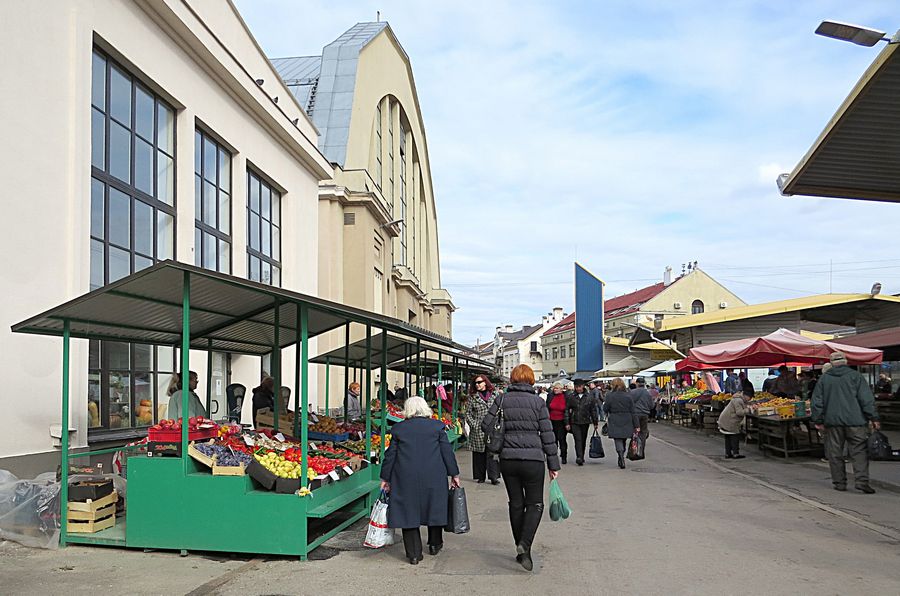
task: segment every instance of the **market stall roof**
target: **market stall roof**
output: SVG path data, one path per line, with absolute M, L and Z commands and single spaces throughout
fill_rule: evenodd
M 417 365 L 415 354 L 411 354 L 408 358 L 402 358 L 389 364 L 388 368 L 395 371 L 405 372 L 415 375 L 420 371 L 422 376 L 431 377 L 436 376 L 439 362 L 441 363 L 442 372 L 446 374 L 453 366 L 453 353 L 443 353 L 440 360 L 432 354 L 429 348 L 429 355 L 420 357 Z M 457 355 L 458 368 L 467 368 L 472 373 L 490 373 L 494 367 L 488 362 Z
M 841 337 L 838 342 L 849 345 L 883 350 L 884 354 L 884 360 L 891 361 L 900 360 L 900 327 L 893 327 L 889 328 L 856 335 Z
M 310 359 L 309 363 L 320 364 L 362 366 L 366 365 L 366 339 L 362 338 L 348 345 L 346 352 L 344 345 Z M 407 355 L 416 353 L 416 341 L 394 335 L 387 334 L 387 362 L 393 362 Z M 371 336 L 371 362 L 377 364 L 382 362 L 382 333 Z
M 787 177 L 779 178 L 778 184 L 783 195 L 805 195 L 900 202 L 900 102 L 896 101 L 900 93 L 900 56 L 897 43 L 890 43 L 874 60 L 836 112 L 805 156 Z
M 836 325 L 855 327 L 860 319 L 871 320 L 900 314 L 900 297 L 888 295 L 856 294 L 822 294 L 746 306 L 723 309 L 700 314 L 667 318 L 663 320 L 659 329 L 653 330 L 642 326 L 637 328 L 631 339 L 632 343 L 643 343 L 654 338 L 669 339 L 679 330 L 762 317 L 784 313 L 797 312 L 802 321 L 811 321 Z
M 799 364 L 815 364 L 827 362 L 831 353 L 838 351 L 844 352 L 850 365 L 879 364 L 883 356 L 881 351 L 828 341 L 814 340 L 785 329 L 780 329 L 768 335 L 693 348 L 689 351 L 688 358 L 679 363 L 680 370 L 703 368 L 770 367 L 788 363 Z
M 630 374 L 647 368 L 654 363 L 651 361 L 639 358 L 633 355 L 629 355 L 614 363 L 595 372 L 592 376 L 599 376 L 603 374 L 607 375 L 615 373 Z
M 636 376 L 654 376 L 658 373 L 668 373 L 676 371 L 676 360 L 666 360 L 637 373 Z
M 95 290 L 12 326 L 12 331 L 42 335 L 63 336 L 64 319 L 69 321 L 72 337 L 154 344 L 179 345 L 181 341 L 183 288 L 186 275 L 190 277 L 190 342 L 193 349 L 253 354 L 271 353 L 275 339 L 275 312 L 279 314 L 279 343 L 281 348 L 296 343 L 299 337 L 296 304 L 308 306 L 308 328 L 310 338 L 350 322 L 367 323 L 379 328 L 429 341 L 437 345 L 456 348 L 457 344 L 447 338 L 389 317 L 318 298 L 173 261 L 165 261 Z

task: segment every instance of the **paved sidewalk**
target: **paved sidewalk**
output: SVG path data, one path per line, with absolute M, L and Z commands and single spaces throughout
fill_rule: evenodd
M 719 443 L 666 425 L 651 425 L 647 459 L 619 471 L 613 457 L 588 461 L 584 467 L 566 465 L 559 479 L 574 512 L 567 521 L 552 522 L 545 516 L 534 547 L 535 571 L 528 574 L 515 561 L 503 486 L 477 485 L 470 479 L 471 457 L 465 450 L 458 453 L 468 499 L 472 531 L 466 535 L 446 535 L 444 551 L 414 567 L 405 562 L 401 543 L 378 551 L 362 550 L 363 526 L 344 533 L 313 553 L 318 560 L 303 562 L 288 558 L 218 560 L 196 552 L 182 559 L 178 554 L 83 547 L 54 551 L 38 551 L 0 544 L 0 590 L 4 595 L 58 593 L 75 594 L 220 594 L 224 595 L 421 593 L 490 595 L 615 594 L 713 595 L 730 594 L 900 594 L 900 540 L 888 538 L 876 528 L 897 526 L 898 494 L 886 491 L 870 496 L 822 489 L 828 471 L 814 466 L 767 461 L 755 454 L 732 465 L 748 474 L 740 477 L 722 466 Z M 819 506 L 816 497 L 833 496 L 841 497 L 839 516 Z M 803 478 L 804 501 L 778 491 L 776 485 L 797 488 L 796 477 Z M 605 440 L 606 453 L 613 453 L 612 442 Z M 224 517 L 222 531 L 229 531 Z

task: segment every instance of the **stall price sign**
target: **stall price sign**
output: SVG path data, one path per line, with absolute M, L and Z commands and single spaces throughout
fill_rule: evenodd
M 317 451 L 317 447 L 315 443 L 310 442 L 309 444 L 309 448 L 310 450 Z
M 352 469 L 348 466 L 343 466 L 343 470 L 345 471 L 348 476 L 352 475 L 353 473 Z
M 332 478 L 334 481 L 338 481 L 339 480 L 339 476 L 337 472 L 333 470 L 332 471 L 328 473 L 328 476 Z
M 281 442 L 284 442 L 285 440 L 285 436 L 281 433 L 280 432 L 276 434 L 274 438 Z

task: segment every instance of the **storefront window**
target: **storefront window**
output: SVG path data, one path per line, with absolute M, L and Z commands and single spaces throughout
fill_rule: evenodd
M 223 147 L 202 130 L 196 130 L 195 138 L 195 264 L 200 267 L 225 273 L 231 273 L 231 154 Z
M 174 110 L 139 80 L 96 48 L 92 55 L 90 258 L 90 290 L 96 289 L 163 260 L 174 257 L 175 196 L 174 185 L 175 131 Z M 172 371 L 172 363 L 159 355 L 162 348 L 127 343 L 91 341 L 89 346 L 88 403 L 89 424 L 92 429 L 116 429 L 151 425 L 155 419 L 157 374 Z
M 248 279 L 275 286 L 281 286 L 281 244 L 280 239 L 281 217 L 281 193 L 252 170 L 248 170 Z

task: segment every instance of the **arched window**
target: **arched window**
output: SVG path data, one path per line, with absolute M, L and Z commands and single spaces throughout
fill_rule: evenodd
M 700 300 L 693 300 L 691 307 L 692 314 L 700 314 L 704 312 L 704 303 Z

